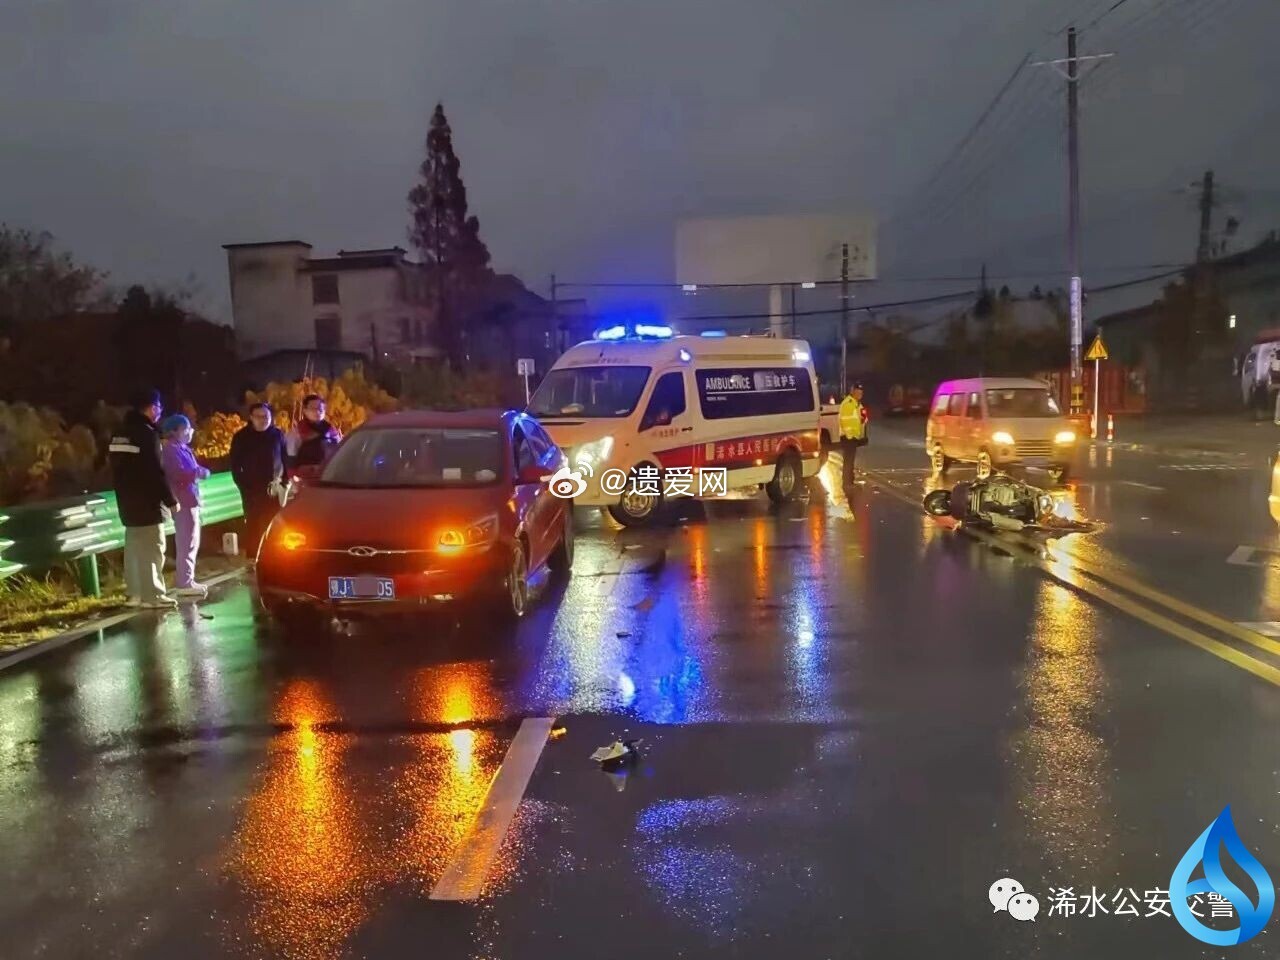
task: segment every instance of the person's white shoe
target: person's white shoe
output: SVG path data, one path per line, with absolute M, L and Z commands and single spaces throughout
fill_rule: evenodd
M 176 608 L 178 604 L 177 600 L 171 596 L 166 595 L 162 595 L 145 601 L 141 601 L 138 605 L 141 609 L 162 610 L 167 610 Z
M 194 583 L 187 587 L 177 588 L 172 591 L 171 595 L 179 599 L 203 599 L 207 597 L 208 593 L 208 588 L 202 584 Z

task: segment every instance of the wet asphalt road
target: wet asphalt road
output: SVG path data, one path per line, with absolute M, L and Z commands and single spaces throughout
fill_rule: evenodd
M 1166 887 L 1175 861 L 1226 804 L 1256 857 L 1280 880 L 1278 688 L 1147 621 L 1091 599 L 994 550 L 941 529 L 887 491 L 867 484 L 847 502 L 816 485 L 808 501 L 773 510 L 762 500 L 715 503 L 655 531 L 619 533 L 584 511 L 573 581 L 550 586 L 519 628 L 497 635 L 443 619 L 285 642 L 257 617 L 251 588 L 232 584 L 197 609 L 146 618 L 0 674 L 0 908 L 5 957 L 797 957 L 1217 957 L 1167 917 L 1049 915 L 1054 890 L 1117 892 Z M 1080 507 L 1109 521 L 1103 532 L 1073 548 L 1235 621 L 1280 618 L 1275 567 L 1226 564 L 1235 545 L 1275 546 L 1275 527 L 1266 512 L 1266 465 L 1219 471 L 1170 470 L 1161 456 L 1103 451 L 1074 487 Z M 450 904 L 427 899 L 467 832 L 523 718 L 555 716 L 567 732 L 546 744 L 479 902 Z M 912 430 L 879 433 L 863 462 L 912 496 L 928 481 Z M 987 888 L 1000 877 L 1016 877 L 1042 904 L 1034 924 L 991 912 Z M 645 738 L 642 762 L 628 776 L 606 776 L 586 756 L 623 732 Z M 1278 921 L 1231 956 L 1280 956 Z

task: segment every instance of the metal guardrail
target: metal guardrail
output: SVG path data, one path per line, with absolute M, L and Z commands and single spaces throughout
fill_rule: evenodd
M 77 562 L 83 592 L 96 597 L 100 592 L 96 556 L 124 547 L 124 528 L 119 519 L 114 491 L 109 491 L 9 508 L 0 517 L 0 580 L 23 570 L 39 571 L 63 562 Z M 201 520 L 203 526 L 225 522 L 242 516 L 242 500 L 229 472 L 223 472 L 200 481 L 202 501 Z M 173 534 L 173 522 L 165 523 L 166 534 Z

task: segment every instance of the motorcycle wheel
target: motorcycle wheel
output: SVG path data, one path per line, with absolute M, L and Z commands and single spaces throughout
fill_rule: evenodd
M 930 492 L 924 497 L 923 504 L 925 512 L 931 516 L 942 517 L 951 515 L 951 490 L 939 489 Z

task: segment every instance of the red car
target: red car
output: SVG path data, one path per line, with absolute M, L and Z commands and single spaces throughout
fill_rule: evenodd
M 268 612 L 287 623 L 299 612 L 400 612 L 471 598 L 514 618 L 524 615 L 529 601 L 529 574 L 547 563 L 557 573 L 568 574 L 574 551 L 572 501 L 553 496 L 547 481 L 566 459 L 535 419 L 520 412 L 491 410 L 458 413 L 402 412 L 374 417 L 346 438 L 316 478 L 303 481 L 297 495 L 273 520 L 259 550 L 256 572 L 259 595 Z

